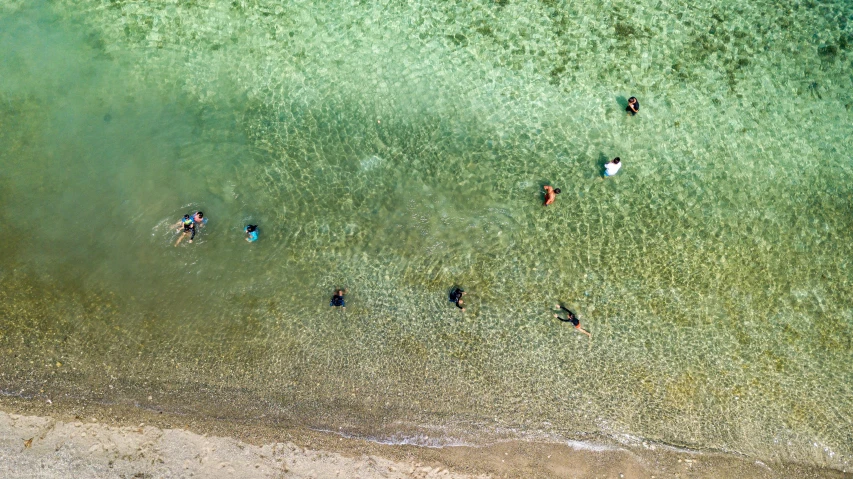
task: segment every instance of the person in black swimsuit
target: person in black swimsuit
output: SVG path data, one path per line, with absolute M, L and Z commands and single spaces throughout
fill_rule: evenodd
M 628 100 L 628 104 L 626 108 L 626 112 L 631 115 L 635 115 L 639 112 L 640 106 L 639 102 L 638 102 L 637 98 L 632 96 Z
M 456 307 L 464 311 L 466 309 L 461 305 L 465 304 L 461 297 L 466 294 L 465 291 L 458 287 L 454 287 L 449 294 L 449 301 L 455 303 Z
M 348 289 L 343 290 L 339 289 L 335 291 L 335 292 L 330 301 L 330 307 L 340 307 L 345 311 L 345 302 L 344 295 L 347 293 Z
M 558 313 L 553 316 L 563 322 L 570 322 L 578 330 L 586 335 L 591 338 L 591 333 L 585 330 L 581 327 L 579 319 L 577 318 L 575 314 L 561 304 L 556 304 L 554 309 L 565 311 L 567 318 L 561 318 Z

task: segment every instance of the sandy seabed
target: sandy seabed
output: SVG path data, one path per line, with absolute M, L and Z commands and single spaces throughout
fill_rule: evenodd
M 356 478 L 360 479 L 431 478 L 706 478 L 853 478 L 849 472 L 786 464 L 769 464 L 734 455 L 680 450 L 663 446 L 638 448 L 577 442 L 551 443 L 511 441 L 480 447 L 459 446 L 440 448 L 382 444 L 313 431 L 240 425 L 220 420 L 193 420 L 186 428 L 171 425 L 187 419 L 144 410 L 82 406 L 75 412 L 8 398 L 0 402 L 0 478 L 255 478 Z

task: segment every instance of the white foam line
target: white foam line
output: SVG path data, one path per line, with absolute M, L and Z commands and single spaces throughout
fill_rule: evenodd
M 350 439 L 358 439 L 385 445 L 407 445 L 440 449 L 446 447 L 472 447 L 476 448 L 518 440 L 526 440 L 522 438 L 500 440 L 482 444 L 474 444 L 454 438 L 432 438 L 426 435 L 405 436 L 395 435 L 384 438 L 369 436 L 361 436 L 340 431 L 316 428 L 309 428 L 314 431 L 333 434 Z M 541 441 L 559 444 L 564 444 L 573 449 L 579 451 L 601 452 L 616 451 L 627 451 L 621 447 L 574 440 L 547 440 Z
M 575 450 L 596 452 L 617 451 L 622 451 L 626 449 L 618 447 L 599 444 L 585 442 L 572 440 L 564 442 L 571 448 Z
M 446 447 L 480 447 L 480 446 L 453 438 L 431 438 L 426 435 L 404 436 L 400 435 L 396 435 L 384 438 L 369 436 L 362 436 L 341 431 L 336 431 L 318 428 L 308 428 L 311 430 L 324 433 L 331 433 L 349 439 L 358 439 L 384 445 L 407 445 L 440 449 Z

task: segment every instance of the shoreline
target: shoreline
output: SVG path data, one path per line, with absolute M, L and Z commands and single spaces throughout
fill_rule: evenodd
M 752 458 L 719 452 L 692 451 L 665 445 L 636 446 L 567 440 L 558 442 L 511 440 L 480 446 L 465 445 L 440 447 L 406 444 L 390 444 L 329 431 L 275 425 L 245 424 L 214 418 L 193 418 L 121 405 L 79 404 L 54 404 L 6 396 L 0 398 L 0 477 L 64 477 L 85 471 L 88 477 L 171 477 L 322 478 L 327 477 L 394 478 L 581 478 L 604 477 L 635 478 L 697 477 L 734 478 L 853 478 L 852 472 L 788 463 L 766 463 Z M 24 443 L 33 438 L 28 448 Z

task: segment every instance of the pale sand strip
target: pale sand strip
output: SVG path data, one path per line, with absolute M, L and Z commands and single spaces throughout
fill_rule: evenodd
M 97 414 L 98 407 L 87 407 L 87 417 L 74 417 L 60 411 L 42 412 L 67 419 L 0 412 L 0 479 L 122 478 L 127 479 L 180 478 L 240 479 L 245 478 L 311 479 L 340 478 L 352 479 L 511 478 L 655 478 L 819 479 L 826 478 L 853 479 L 849 472 L 792 464 L 767 464 L 745 457 L 727 454 L 685 451 L 667 447 L 639 447 L 591 444 L 572 441 L 565 443 L 542 443 L 522 441 L 508 441 L 484 447 L 457 447 L 435 448 L 383 445 L 367 441 L 311 432 L 294 433 L 276 428 L 242 425 L 216 420 L 192 428 L 215 433 L 210 435 L 169 427 L 167 422 L 177 418 L 134 409 L 131 416 L 157 423 L 159 427 L 131 422 L 127 415 L 118 424 L 110 425 L 98 421 L 120 419 Z M 36 403 L 15 401 L 4 406 L 20 412 Z M 292 437 L 306 448 L 288 440 L 276 441 L 273 437 Z M 256 444 L 214 434 L 247 438 Z M 105 408 L 114 414 L 119 408 Z
M 187 478 L 191 477 L 216 479 L 255 478 L 359 478 L 364 479 L 427 478 L 470 479 L 487 477 L 457 474 L 438 468 L 394 461 L 374 456 L 346 457 L 338 453 L 307 449 L 291 443 L 275 443 L 257 446 L 228 437 L 210 437 L 179 429 L 163 429 L 141 425 L 137 427 L 112 427 L 93 422 L 65 422 L 44 417 L 15 415 L 0 412 L 0 478 Z

